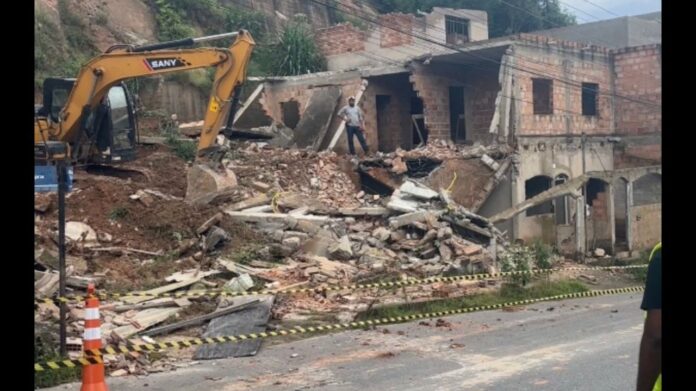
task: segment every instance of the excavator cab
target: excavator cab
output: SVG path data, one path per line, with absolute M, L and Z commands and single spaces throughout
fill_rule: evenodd
M 119 83 L 111 88 L 100 104 L 90 114 L 76 151 L 78 157 L 85 158 L 89 156 L 89 163 L 108 164 L 131 161 L 136 158 L 137 127 L 133 98 L 124 83 Z M 67 102 L 76 79 L 60 78 L 49 78 L 44 81 L 43 92 L 43 105 L 36 113 L 38 117 L 45 117 L 49 122 L 56 123 L 60 122 L 60 113 Z M 94 148 L 99 152 L 90 155 L 89 151 Z

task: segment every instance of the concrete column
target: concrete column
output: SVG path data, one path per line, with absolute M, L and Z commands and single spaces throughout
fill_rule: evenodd
M 521 201 L 519 195 L 519 178 L 512 172 L 511 184 L 511 188 L 512 196 L 511 194 L 512 201 L 512 205 L 518 205 Z M 512 219 L 512 231 L 510 237 L 513 241 L 519 238 L 520 232 L 521 216 L 524 212 L 515 215 Z
M 608 184 L 607 191 L 607 216 L 609 220 L 610 233 L 611 237 L 611 253 L 616 255 L 615 244 L 616 246 L 615 217 L 614 192 L 614 187 L 613 182 Z
M 628 181 L 626 191 L 627 198 L 626 201 L 626 230 L 627 246 L 629 251 L 633 251 L 632 234 L 632 224 L 631 215 L 633 204 L 633 180 Z
M 576 239 L 576 251 L 579 255 L 579 259 L 584 260 L 586 251 L 586 234 L 585 225 L 586 221 L 585 210 L 585 200 L 584 196 L 580 196 L 575 199 L 576 203 L 576 219 L 575 223 Z

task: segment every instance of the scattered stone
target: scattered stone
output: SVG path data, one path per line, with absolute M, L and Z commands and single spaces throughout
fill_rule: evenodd
M 286 238 L 282 240 L 282 244 L 292 249 L 298 249 L 301 244 L 301 239 L 298 237 L 295 236 L 291 237 L 286 237 Z
M 65 228 L 65 234 L 67 239 L 74 241 L 81 241 L 90 242 L 97 241 L 97 235 L 95 231 L 88 225 L 81 222 L 71 221 L 66 223 Z
M 353 253 L 351 244 L 348 236 L 346 235 L 341 237 L 339 241 L 329 246 L 328 251 L 331 256 L 336 259 L 341 260 L 347 260 L 353 258 Z
M 604 257 L 606 255 L 606 251 L 605 250 L 601 248 L 598 248 L 594 250 L 594 255 L 597 257 Z
M 225 289 L 229 290 L 233 292 L 244 292 L 253 287 L 254 283 L 250 275 L 246 273 L 232 279 L 225 284 Z
M 207 252 L 213 250 L 217 245 L 223 241 L 230 240 L 231 238 L 227 232 L 221 228 L 214 226 L 209 230 L 208 234 L 205 239 L 204 248 Z
M 372 236 L 383 242 L 388 241 L 392 233 L 389 229 L 382 227 L 378 227 L 372 232 Z

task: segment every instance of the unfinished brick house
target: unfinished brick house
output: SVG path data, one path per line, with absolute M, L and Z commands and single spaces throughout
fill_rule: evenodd
M 485 12 L 435 8 L 432 13 L 418 16 L 398 14 L 383 15 L 379 27 L 364 32 L 346 23 L 318 31 L 316 38 L 328 60 L 331 71 L 294 77 L 264 79 L 248 106 L 256 106 L 256 126 L 280 122 L 293 129 L 296 146 L 347 152 L 342 122 L 335 114 L 353 94 L 366 115 L 367 144 L 384 152 L 411 148 L 433 140 L 447 140 L 458 144 L 509 145 L 515 149 L 512 164 L 500 165 L 508 170 L 498 180 L 476 212 L 486 217 L 507 215 L 496 224 L 514 239 L 531 240 L 540 239 L 569 254 L 581 254 L 598 247 L 614 252 L 646 249 L 661 239 L 661 45 L 651 33 L 649 43 L 617 48 L 616 42 L 602 46 L 600 41 L 562 40 L 551 34 L 524 34 L 488 40 Z M 515 208 L 553 188 L 570 190 L 535 205 Z M 398 31 L 384 27 L 397 25 Z

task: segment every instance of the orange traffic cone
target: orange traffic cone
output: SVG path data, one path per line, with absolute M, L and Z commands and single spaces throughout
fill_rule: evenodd
M 85 314 L 85 320 L 83 340 L 83 347 L 84 351 L 102 348 L 100 327 L 99 300 L 94 294 L 95 290 L 94 284 L 88 284 L 88 298 L 86 299 Z M 96 364 L 91 364 L 83 367 L 81 391 L 108 391 L 105 381 L 105 370 L 103 362 Z

